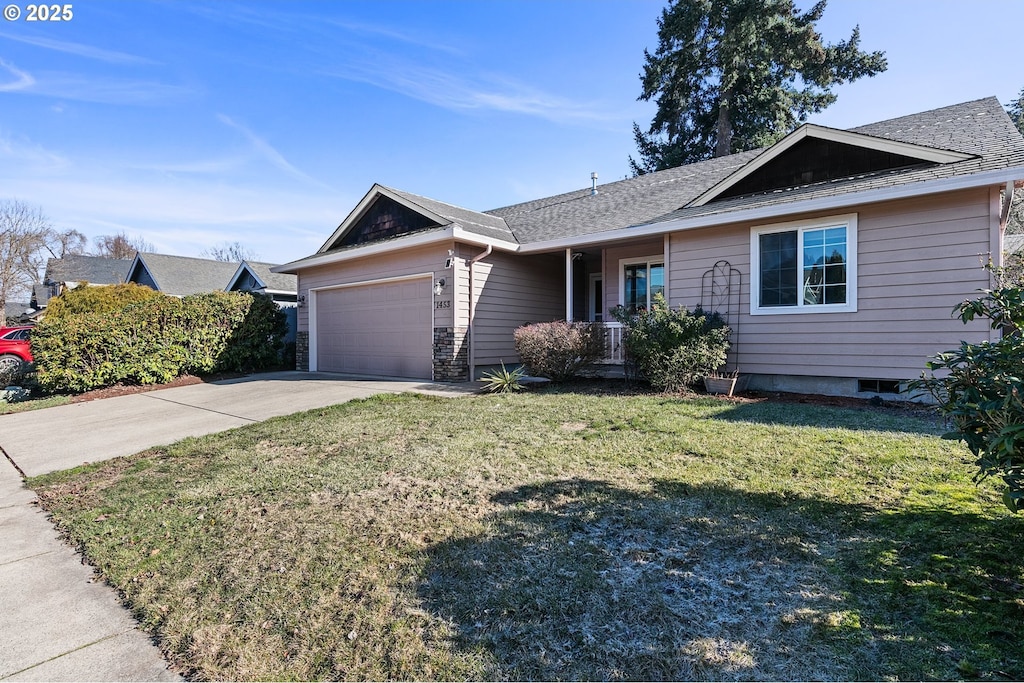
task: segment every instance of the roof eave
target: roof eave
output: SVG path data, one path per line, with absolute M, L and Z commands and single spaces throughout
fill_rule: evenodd
M 513 252 L 519 249 L 518 244 L 490 238 L 467 231 L 456 225 L 450 225 L 442 229 L 414 234 L 409 236 L 365 245 L 330 254 L 318 254 L 271 268 L 271 272 L 295 274 L 304 269 L 387 253 L 394 251 L 444 242 L 456 241 L 483 246 L 491 246 L 497 249 Z
M 923 181 L 838 195 L 703 215 L 690 218 L 680 218 L 649 223 L 577 237 L 543 241 L 523 245 L 519 251 L 523 254 L 548 252 L 568 248 L 661 235 L 666 233 L 710 227 L 731 223 L 770 219 L 800 213 L 832 210 L 859 204 L 871 203 L 987 186 L 998 186 L 1024 179 L 1024 164 L 1006 168 L 936 180 Z
M 150 278 L 156 286 L 156 291 L 163 291 L 156 277 L 143 258 L 143 253 L 138 251 L 137 251 L 128 270 L 126 277 L 126 283 L 134 272 L 137 264 L 141 266 L 149 275 Z
M 227 285 L 224 289 L 224 291 L 232 291 L 232 289 L 238 281 L 244 271 L 248 271 L 260 286 L 260 288 L 266 288 L 266 284 L 250 266 L 245 261 L 241 261 L 233 276 L 229 280 Z

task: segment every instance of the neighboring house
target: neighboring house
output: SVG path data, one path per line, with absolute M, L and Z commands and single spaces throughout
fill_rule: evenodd
M 241 261 L 224 291 L 240 291 L 261 293 L 270 296 L 286 314 L 288 325 L 288 332 L 285 338 L 286 343 L 295 341 L 297 330 L 297 276 L 290 274 L 271 272 L 274 264 L 251 261 Z
M 73 289 L 84 284 L 91 286 L 107 286 L 125 282 L 131 260 L 85 255 L 68 255 L 61 258 L 48 259 L 43 282 L 34 286 L 30 306 L 33 312 L 29 315 L 34 319 L 41 317 L 51 297 L 57 296 L 67 289 Z
M 25 323 L 31 319 L 31 314 L 28 312 L 32 310 L 29 303 L 13 302 L 5 302 L 4 319 L 0 327 L 5 327 L 12 324 L 16 325 Z
M 233 278 L 238 268 L 237 263 L 198 258 L 138 252 L 129 267 L 127 280 L 173 296 L 181 297 L 194 294 L 225 290 L 226 286 Z
M 804 125 L 772 146 L 485 212 L 477 212 L 375 184 L 315 255 L 273 269 L 299 275 L 298 365 L 302 369 L 456 380 L 475 376 L 491 365 L 517 362 L 511 332 L 523 323 L 557 319 L 602 321 L 610 330 L 612 352 L 621 330 L 607 316 L 611 306 L 645 307 L 661 292 L 671 305 L 717 307 L 705 276 L 719 268 L 737 295 L 731 364 L 750 377 L 750 388 L 837 394 L 889 392 L 921 374 L 929 355 L 995 335 L 980 319 L 966 326 L 950 315 L 954 305 L 990 285 L 985 261 L 1000 263 L 1008 197 L 1024 177 L 1024 140 L 994 97 L 846 130 Z
M 291 342 L 296 340 L 297 320 L 297 278 L 293 275 L 275 273 L 271 271 L 272 264 L 251 261 L 229 262 L 198 258 L 139 252 L 131 263 L 128 273 L 128 280 L 174 296 L 182 297 L 194 294 L 216 291 L 237 291 L 256 292 L 270 296 L 285 313 L 288 321 L 288 331 L 284 341 Z

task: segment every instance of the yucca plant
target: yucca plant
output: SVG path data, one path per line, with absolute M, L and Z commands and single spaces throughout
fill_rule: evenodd
M 501 366 L 501 370 L 496 370 L 483 374 L 482 378 L 484 381 L 484 389 L 491 393 L 510 393 L 519 391 L 524 388 L 520 381 L 527 375 L 522 367 L 517 367 L 512 370 L 508 370 L 502 361 Z

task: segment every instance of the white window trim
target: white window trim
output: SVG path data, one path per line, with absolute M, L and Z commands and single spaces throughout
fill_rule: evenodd
M 620 259 L 618 267 L 618 304 L 624 307 L 625 293 L 625 267 L 631 265 L 637 265 L 642 264 L 647 265 L 649 273 L 650 264 L 655 263 L 660 263 L 665 270 L 666 275 L 665 290 L 666 302 L 668 295 L 668 289 L 666 261 L 664 254 L 650 256 Z
M 750 231 L 751 281 L 750 298 L 750 315 L 782 315 L 805 314 L 846 313 L 857 312 L 857 213 L 851 213 L 792 222 L 753 226 Z M 778 307 L 759 307 L 760 281 L 760 258 L 759 235 L 772 233 L 811 230 L 840 226 L 845 224 L 847 231 L 847 302 L 843 304 L 830 304 L 804 305 L 798 296 L 798 305 Z M 802 256 L 798 254 L 801 258 L 798 274 L 802 268 Z
M 594 322 L 597 315 L 601 315 L 603 320 L 608 317 L 604 310 L 598 311 L 596 305 L 596 293 L 598 289 L 596 285 L 599 281 L 601 284 L 601 290 L 603 295 L 604 282 L 603 273 L 590 273 L 588 280 L 588 321 Z M 605 304 L 602 296 L 602 309 L 608 309 Z

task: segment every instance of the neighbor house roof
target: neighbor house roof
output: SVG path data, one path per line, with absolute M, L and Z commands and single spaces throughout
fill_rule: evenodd
M 296 275 L 272 272 L 271 268 L 276 264 L 252 261 L 242 261 L 238 266 L 234 274 L 227 283 L 226 290 L 231 290 L 238 281 L 246 273 L 251 274 L 265 292 L 281 294 L 297 294 L 298 284 Z
M 175 296 L 182 296 L 223 290 L 237 270 L 237 263 L 198 258 L 138 252 L 129 270 L 128 280 L 151 286 L 164 293 Z
M 118 259 L 98 256 L 76 255 L 68 255 L 61 258 L 52 258 L 48 260 L 45 277 L 47 281 L 55 283 L 80 282 L 86 282 L 90 284 L 105 285 L 119 284 L 125 282 L 132 259 Z
M 994 184 L 1024 177 L 1024 140 L 996 98 L 986 98 L 862 126 L 845 131 L 807 124 L 769 148 L 748 151 L 600 185 L 595 193 L 589 188 L 482 212 L 474 211 L 376 184 L 315 255 L 288 265 L 289 271 L 353 249 L 380 251 L 408 236 L 403 234 L 375 244 L 339 246 L 345 233 L 379 196 L 386 196 L 430 216 L 437 225 L 435 236 L 475 236 L 485 241 L 500 240 L 505 248 L 530 251 L 568 245 L 575 239 L 594 241 L 606 237 L 622 239 L 634 228 L 657 231 L 657 225 L 689 221 L 703 224 L 706 217 L 739 220 L 742 211 L 777 207 L 784 212 L 786 205 L 868 193 L 907 186 L 907 192 L 939 191 L 956 185 L 931 182 L 965 178 L 959 185 Z M 786 154 L 799 158 L 804 148 L 799 145 L 814 142 L 891 155 L 900 162 L 879 166 L 876 170 L 781 187 L 767 185 L 765 190 L 730 196 L 745 186 L 739 183 Z M 416 240 L 432 239 L 428 230 L 421 230 Z

